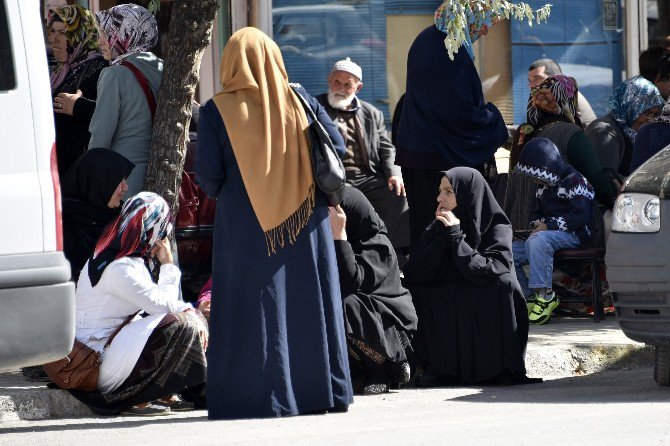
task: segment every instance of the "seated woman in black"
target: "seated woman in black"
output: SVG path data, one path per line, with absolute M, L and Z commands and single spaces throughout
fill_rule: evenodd
M 512 250 L 512 228 L 484 179 L 477 170 L 458 166 L 442 174 L 435 221 L 428 227 L 413 250 L 404 271 L 420 321 L 414 344 L 418 362 L 424 372 L 417 378 L 416 385 L 425 387 L 459 383 L 465 384 L 484 383 L 519 383 L 530 382 L 526 375 L 524 356 L 528 332 L 528 320 L 526 304 L 514 273 Z
M 373 394 L 387 391 L 389 384 L 397 386 L 408 382 L 410 377 L 408 357 L 412 355 L 410 340 L 417 326 L 417 318 L 410 294 L 401 284 L 397 257 L 388 237 L 386 228 L 368 200 L 360 191 L 352 187 L 346 187 L 342 206 L 329 208 L 330 223 L 334 238 L 344 310 L 350 367 L 355 394 Z
M 61 184 L 63 198 L 62 205 L 64 248 L 64 254 L 71 264 L 72 278 L 76 282 L 83 266 L 91 255 L 99 237 L 106 225 L 119 216 L 121 201 L 128 187 L 125 181 L 135 166 L 130 160 L 112 150 L 99 148 L 89 150 L 79 157 L 63 178 Z

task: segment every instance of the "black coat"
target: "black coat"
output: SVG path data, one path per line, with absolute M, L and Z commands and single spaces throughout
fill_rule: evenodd
M 447 228 L 437 219 L 428 227 L 416 246 L 412 248 L 410 259 L 404 270 L 419 318 L 418 334 L 414 345 L 421 364 L 431 368 L 433 372 L 451 377 L 465 384 L 480 383 L 506 374 L 525 379 L 524 355 L 528 332 L 528 321 L 526 305 L 513 271 L 512 240 L 512 228 L 482 176 L 476 170 L 460 167 L 445 172 L 456 193 L 457 205 L 453 212 L 462 224 Z
M 69 74 L 61 86 L 51 94 L 54 99 L 58 93 L 75 93 L 78 89 L 82 91 L 82 96 L 75 103 L 73 110 L 73 115 L 54 113 L 58 169 L 60 178 L 64 177 L 67 171 L 88 147 L 90 136 L 88 128 L 95 108 L 97 96 L 97 83 L 101 70 L 108 66 L 108 62 L 101 57 L 92 59 L 87 62 L 74 73 Z

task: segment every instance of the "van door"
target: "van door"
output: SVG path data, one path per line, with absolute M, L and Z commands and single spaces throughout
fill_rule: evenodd
M 0 198 L 2 219 L 0 217 L 0 255 L 39 252 L 44 251 L 42 201 L 38 173 L 35 134 L 33 127 L 33 115 L 26 49 L 23 39 L 23 32 L 18 2 L 4 0 L 0 0 L 0 133 L 2 140 L 0 147 Z

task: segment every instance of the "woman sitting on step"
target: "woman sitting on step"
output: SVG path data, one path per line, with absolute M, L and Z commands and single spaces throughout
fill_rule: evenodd
M 408 362 L 412 355 L 411 338 L 416 330 L 417 318 L 410 292 L 401 285 L 398 261 L 395 251 L 388 237 L 385 225 L 363 193 L 352 187 L 346 187 L 341 207 L 329 207 L 329 217 L 334 239 L 345 318 L 345 324 L 350 367 L 354 392 L 358 394 L 374 394 L 388 391 L 388 384 L 396 387 L 409 382 L 410 368 Z
M 404 271 L 416 308 L 419 321 L 418 332 L 414 343 L 421 373 L 416 380 L 416 386 L 427 387 L 455 384 L 505 383 L 510 384 L 531 382 L 526 376 L 524 357 L 529 325 L 526 305 L 514 272 L 512 249 L 512 227 L 480 172 L 470 168 L 458 167 L 443 173 L 437 199 L 436 219 L 431 223 L 412 250 Z

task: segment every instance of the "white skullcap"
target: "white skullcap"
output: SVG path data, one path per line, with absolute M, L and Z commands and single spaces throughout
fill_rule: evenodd
M 338 61 L 334 64 L 332 68 L 331 73 L 335 71 L 342 71 L 347 72 L 357 77 L 362 82 L 362 70 L 360 66 L 352 61 L 348 56 L 346 59 Z

